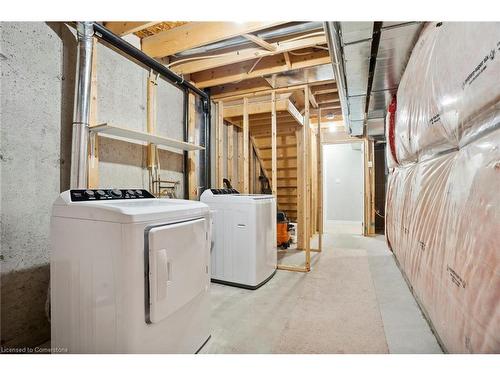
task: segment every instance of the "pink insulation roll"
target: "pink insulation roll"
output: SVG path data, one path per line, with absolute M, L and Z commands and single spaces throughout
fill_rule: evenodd
M 453 353 L 500 353 L 500 24 L 442 24 L 439 28 L 434 23 L 426 25 L 413 53 L 398 90 L 395 130 L 395 148 L 399 164 L 392 169 L 389 177 L 386 204 L 386 228 L 387 240 L 416 295 L 446 349 Z M 415 75 L 418 69 L 422 70 L 427 83 L 417 82 Z M 434 110 L 435 114 L 431 125 L 428 119 Z M 415 91 L 411 90 L 410 82 L 414 82 Z M 486 53 L 487 46 L 491 46 L 490 53 Z
M 500 94 L 500 23 L 448 23 L 429 23 L 425 25 L 413 51 L 398 89 L 395 134 L 396 159 L 401 165 L 427 159 L 441 152 L 445 152 L 467 143 L 487 127 L 495 126 L 498 122 Z M 489 117 L 497 115 L 496 122 Z

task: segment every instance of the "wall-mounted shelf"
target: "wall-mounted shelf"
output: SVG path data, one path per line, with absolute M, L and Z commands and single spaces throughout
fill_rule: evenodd
M 133 140 L 147 142 L 161 146 L 161 145 L 182 150 L 189 151 L 204 150 L 204 147 L 187 142 L 177 140 L 162 136 L 150 134 L 146 132 L 119 127 L 106 123 L 90 127 L 90 131 L 95 133 L 111 135 Z

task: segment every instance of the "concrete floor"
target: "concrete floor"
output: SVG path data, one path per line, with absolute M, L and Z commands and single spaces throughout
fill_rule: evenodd
M 273 279 L 256 291 L 251 291 L 212 283 L 212 337 L 199 353 L 442 353 L 438 344 L 396 265 L 392 254 L 387 248 L 383 236 L 363 237 L 358 235 L 337 233 L 324 236 L 324 249 L 322 253 L 312 253 L 312 271 L 308 274 L 285 271 L 278 271 Z M 302 264 L 304 253 L 291 250 L 279 257 L 282 264 Z

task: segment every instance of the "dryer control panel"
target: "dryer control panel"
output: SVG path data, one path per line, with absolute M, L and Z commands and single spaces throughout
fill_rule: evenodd
M 225 194 L 239 194 L 239 193 L 236 189 L 230 188 L 224 188 L 222 189 L 210 189 L 210 190 L 214 195 Z
M 155 198 L 151 193 L 144 189 L 82 189 L 80 190 L 70 190 L 71 201 L 74 202 L 88 201 L 101 200 L 124 199 L 136 199 Z

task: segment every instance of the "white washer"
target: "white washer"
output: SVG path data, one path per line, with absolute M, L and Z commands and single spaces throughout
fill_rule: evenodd
M 75 353 L 196 353 L 209 338 L 210 234 L 210 213 L 207 205 L 200 202 L 174 199 L 157 199 L 145 190 L 116 190 L 73 190 L 63 192 L 54 203 L 51 221 L 51 239 L 52 247 L 50 264 L 51 284 L 51 347 Z
M 202 193 L 200 200 L 208 205 L 212 211 L 213 229 L 213 245 L 211 255 L 211 275 L 212 281 L 250 289 L 256 289 L 267 282 L 275 274 L 277 266 L 276 211 L 276 201 L 274 195 L 240 194 L 234 189 L 207 189 Z

